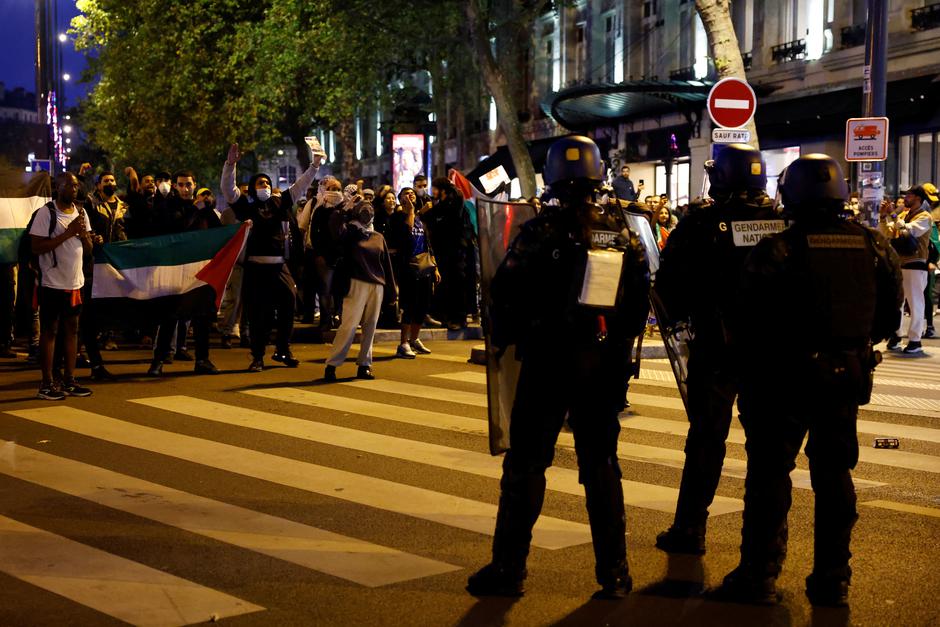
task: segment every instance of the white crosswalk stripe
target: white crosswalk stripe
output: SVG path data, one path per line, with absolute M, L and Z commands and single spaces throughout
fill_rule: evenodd
M 331 497 L 488 535 L 492 535 L 497 506 L 442 493 L 216 442 L 142 426 L 70 407 L 9 411 L 14 415 L 28 420 L 117 444 L 128 446 Z M 556 549 L 590 542 L 590 532 L 586 525 L 545 516 L 540 518 L 533 531 L 533 545 L 541 548 Z
M 371 587 L 457 570 L 454 566 L 199 496 L 191 494 L 87 464 L 37 451 L 7 442 L 7 456 L 0 464 L 0 472 L 10 476 L 195 533 Z
M 296 388 L 278 388 L 262 390 L 251 390 L 244 393 L 255 396 L 373 417 L 429 427 L 486 436 L 488 427 L 484 420 L 410 408 L 402 408 L 372 401 L 340 397 Z M 633 443 L 621 440 L 618 444 L 618 457 L 623 460 L 650 463 L 681 469 L 685 462 L 684 453 L 680 450 Z M 628 505 L 674 512 L 677 490 L 636 482 L 625 482 L 625 498 Z M 746 461 L 727 457 L 723 467 L 723 475 L 743 479 L 746 473 Z M 790 475 L 796 488 L 812 490 L 809 472 L 802 469 L 795 469 Z M 713 516 L 739 509 L 729 502 L 727 510 L 721 506 L 725 497 L 718 497 L 712 511 Z M 573 450 L 575 441 L 571 433 L 561 432 L 558 438 L 558 445 Z M 859 479 L 856 486 L 861 489 L 885 485 L 881 482 Z M 671 498 L 664 501 L 666 490 L 672 491 Z
M 130 624 L 155 627 L 209 622 L 214 615 L 217 619 L 261 611 L 265 608 L 132 561 L 0 515 L 0 571 Z
M 433 525 L 491 536 L 495 525 L 496 480 L 501 477 L 501 458 L 487 454 L 486 374 L 479 366 L 454 367 L 466 358 L 438 353 L 421 357 L 453 364 L 418 380 L 353 380 L 326 387 L 257 387 L 211 400 L 178 394 L 119 401 L 142 412 L 135 422 L 118 419 L 120 409 L 97 413 L 63 405 L 10 409 L 5 414 L 100 442 L 104 447 L 127 447 L 345 502 L 374 516 L 404 515 Z M 143 519 L 145 524 L 165 526 L 169 533 L 190 533 L 332 577 L 341 583 L 372 588 L 454 573 L 467 566 L 451 553 L 443 560 L 402 550 L 399 540 L 378 533 L 365 540 L 274 515 L 163 485 L 147 478 L 145 470 L 122 473 L 13 442 L 0 439 L 0 478 L 23 482 Z M 210 581 L 186 579 L 18 521 L 0 514 L 0 572 L 126 622 L 137 624 L 181 625 L 266 610 L 261 606 L 209 587 Z M 644 375 L 630 394 L 634 412 L 621 415 L 620 460 L 681 470 L 686 460 L 682 447 L 689 426 L 666 360 L 644 360 Z M 903 420 L 904 403 L 918 407 L 909 413 L 930 416 L 931 386 L 928 368 L 903 363 L 876 377 L 876 402 L 889 404 L 897 423 L 861 419 L 857 425 L 862 438 L 884 436 L 917 442 L 922 452 L 940 443 L 940 431 L 923 418 Z M 893 501 L 875 469 L 879 466 L 920 473 L 940 473 L 940 456 L 905 450 L 876 450 L 864 445 L 859 452 L 866 478 L 854 477 L 860 505 L 894 516 L 940 518 L 940 508 Z M 306 462 L 204 437 L 206 425 L 224 425 L 227 434 L 258 434 L 335 449 L 397 461 L 396 469 L 379 477 L 332 467 L 316 458 Z M 623 480 L 625 501 L 633 517 L 640 510 L 674 514 L 679 476 L 673 471 L 669 479 Z M 404 467 L 418 468 L 423 476 L 438 472 L 461 473 L 491 481 L 494 489 L 490 503 L 467 498 L 459 481 L 438 491 L 415 486 L 395 476 Z M 552 550 L 583 545 L 591 542 L 588 524 L 542 515 L 533 531 L 533 547 Z M 584 499 L 577 471 L 562 464 L 547 471 L 547 489 L 557 494 Z M 712 517 L 740 513 L 743 502 L 725 483 L 710 510 Z M 725 460 L 722 475 L 739 480 L 746 476 L 746 462 L 735 448 Z M 146 424 L 173 425 L 179 417 L 194 418 L 199 438 Z M 811 491 L 810 472 L 799 467 L 790 474 L 795 487 Z M 562 431 L 557 446 L 573 451 L 574 434 Z M 732 444 L 744 444 L 744 430 L 733 426 L 727 440 Z M 435 443 L 435 433 L 468 435 Z M 333 424 L 331 417 L 354 416 L 347 424 Z M 879 394 L 878 384 L 896 388 Z M 660 396 L 653 387 L 674 390 Z M 251 600 L 275 607 L 263 597 Z M 893 473 L 890 482 L 902 485 Z
M 486 395 L 482 393 L 449 390 L 444 388 L 403 382 L 377 381 L 345 381 L 341 385 L 352 388 L 372 390 L 407 396 L 464 404 L 480 407 L 486 407 Z M 861 447 L 859 458 L 862 462 L 940 474 L 940 457 L 896 450 L 875 450 Z M 684 437 L 687 431 L 686 423 L 676 420 L 649 418 L 642 416 L 633 416 L 622 422 L 624 427 L 634 429 Z M 631 402 L 637 406 L 649 406 L 669 409 L 684 410 L 681 398 L 661 397 L 647 394 L 631 393 Z M 744 444 L 744 430 L 739 428 L 732 428 L 727 441 L 734 443 Z M 891 433 L 891 429 L 903 427 L 889 423 L 868 423 L 869 428 L 888 429 L 877 433 Z M 915 432 L 935 437 L 933 429 L 923 429 Z
M 148 399 L 138 399 L 133 402 L 219 422 L 253 428 L 337 446 L 498 479 L 502 476 L 501 459 L 487 454 L 366 432 L 187 397 L 160 397 Z M 678 492 L 671 488 L 624 480 L 626 504 L 673 513 Z M 553 466 L 547 473 L 548 489 L 579 496 L 584 493 L 579 483 L 577 471 Z M 714 515 L 742 510 L 741 500 L 718 497 L 713 508 Z

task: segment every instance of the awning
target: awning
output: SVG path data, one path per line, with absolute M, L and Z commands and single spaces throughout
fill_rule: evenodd
M 614 124 L 639 118 L 702 108 L 714 81 L 710 80 L 675 80 L 665 81 L 641 80 L 618 83 L 604 83 L 580 85 L 564 89 L 549 96 L 542 106 L 543 110 L 563 126 L 570 129 L 581 129 Z

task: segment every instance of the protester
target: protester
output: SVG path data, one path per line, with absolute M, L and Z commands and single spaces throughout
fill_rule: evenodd
M 429 311 L 434 285 L 440 283 L 441 276 L 437 268 L 422 220 L 416 207 L 417 197 L 413 189 L 404 187 L 398 196 L 402 208 L 390 217 L 387 235 L 389 249 L 397 251 L 394 260 L 395 273 L 399 281 L 399 300 L 402 311 L 401 341 L 396 353 L 399 358 L 414 359 L 417 353 L 427 354 L 431 352 L 419 339 L 420 329 Z
M 252 337 L 250 372 L 260 372 L 264 368 L 263 359 L 270 329 L 275 318 L 277 322 L 277 344 L 272 359 L 293 368 L 300 363 L 291 353 L 290 342 L 293 327 L 296 296 L 296 286 L 287 265 L 290 254 L 290 223 L 292 219 L 293 198 L 308 188 L 319 168 L 322 156 L 318 151 L 313 154 L 310 165 L 287 191 L 274 196 L 270 176 L 261 173 L 255 174 L 249 182 L 247 195 L 242 195 L 236 184 L 236 165 L 241 156 L 238 144 L 231 144 L 222 172 L 221 189 L 226 201 L 240 221 L 251 220 L 252 226 L 247 242 L 244 269 L 245 292 Z
M 612 181 L 612 186 L 615 194 L 618 200 L 623 200 L 633 202 L 637 201 L 644 188 L 644 183 L 640 182 L 635 188 L 633 182 L 629 177 L 630 173 L 630 167 L 625 165 L 621 167 L 621 175 Z
M 158 193 L 154 198 L 154 218 L 152 235 L 170 234 L 216 227 L 222 224 L 214 210 L 196 207 L 194 195 L 197 188 L 195 178 L 192 172 L 187 170 L 179 170 L 174 177 L 174 193 L 164 193 L 158 188 Z M 195 355 L 194 372 L 201 374 L 219 374 L 218 370 L 209 359 L 209 345 L 210 319 L 203 314 L 193 318 L 192 323 L 195 346 Z M 164 359 L 169 356 L 177 326 L 178 320 L 175 315 L 164 315 L 159 324 L 152 362 L 147 375 L 157 377 L 162 376 Z
M 339 240 L 343 248 L 346 269 L 349 273 L 350 287 L 344 299 L 342 322 L 334 337 L 332 353 L 326 362 L 324 380 L 328 382 L 336 381 L 336 368 L 343 364 L 354 339 L 357 325 L 361 322 L 361 337 L 356 378 L 375 379 L 372 369 L 372 349 L 375 331 L 383 303 L 390 304 L 397 300 L 397 289 L 388 248 L 384 236 L 373 229 L 374 210 L 371 201 L 361 200 L 349 212 L 351 219 L 338 229 Z
M 333 215 L 340 210 L 344 199 L 341 182 L 333 176 L 325 176 L 319 183 L 315 202 L 309 202 L 310 211 L 298 216 L 298 223 L 302 231 L 308 230 L 313 259 L 313 269 L 317 277 L 317 296 L 320 314 L 319 329 L 322 333 L 339 326 L 333 291 L 333 278 L 337 262 L 341 254 L 341 248 L 331 232 L 331 222 L 335 222 Z
M 62 400 L 69 396 L 90 396 L 93 391 L 78 384 L 74 377 L 77 348 L 78 320 L 82 305 L 82 288 L 84 284 L 83 258 L 92 252 L 91 224 L 83 208 L 78 203 L 81 186 L 75 174 L 65 172 L 56 176 L 56 199 L 38 209 L 29 232 L 33 254 L 37 255 L 41 276 L 38 298 L 40 321 L 40 360 L 42 380 L 37 397 L 44 400 Z M 53 362 L 57 336 L 60 332 L 64 358 L 63 369 L 64 377 L 61 382 L 53 379 Z
M 467 317 L 471 308 L 467 302 L 470 291 L 468 285 L 474 278 L 471 268 L 474 262 L 474 234 L 463 204 L 463 197 L 447 179 L 440 178 L 433 181 L 433 202 L 430 208 L 421 214 L 421 219 L 426 226 L 441 276 L 438 293 L 438 301 L 441 317 L 449 330 L 455 331 L 467 326 Z

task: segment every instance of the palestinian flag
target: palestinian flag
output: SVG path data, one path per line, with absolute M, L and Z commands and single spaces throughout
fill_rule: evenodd
M 92 295 L 93 307 L 107 317 L 145 316 L 149 318 L 170 315 L 186 318 L 195 315 L 213 315 L 218 311 L 225 288 L 236 262 L 244 249 L 250 225 L 242 224 L 105 244 L 95 255 Z
M 19 243 L 31 216 L 35 210 L 51 200 L 51 182 L 48 172 L 41 172 L 33 176 L 28 183 L 18 188 L 8 189 L 0 189 L 0 263 L 17 263 Z

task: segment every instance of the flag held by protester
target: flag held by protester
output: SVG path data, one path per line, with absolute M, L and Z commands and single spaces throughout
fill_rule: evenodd
M 48 172 L 40 172 L 35 175 L 24 185 L 12 188 L 0 188 L 0 264 L 17 263 L 19 243 L 25 231 L 26 225 L 35 210 L 51 200 L 51 181 Z
M 213 314 L 217 311 L 234 266 L 244 248 L 251 223 L 110 243 L 103 246 L 95 255 L 92 297 L 97 311 L 114 313 L 145 304 L 150 315 L 174 314 L 184 317 L 201 314 Z

